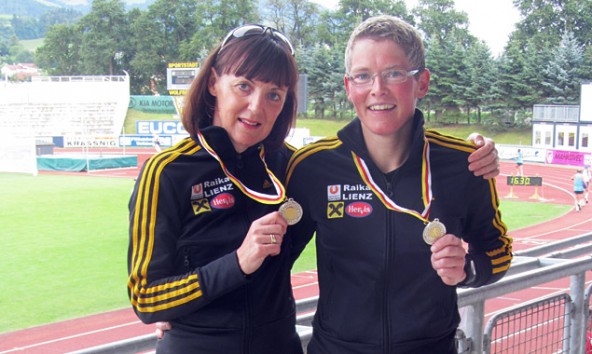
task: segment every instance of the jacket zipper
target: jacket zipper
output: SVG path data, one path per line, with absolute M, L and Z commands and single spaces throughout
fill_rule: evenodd
M 249 284 L 246 284 L 244 288 L 244 301 L 245 305 L 243 327 L 243 353 L 247 354 L 251 353 L 251 337 L 252 333 L 251 324 L 251 311 L 249 291 Z M 250 223 L 248 213 L 242 215 L 245 222 L 245 229 L 244 234 L 246 235 L 250 227 Z M 239 162 L 242 164 L 242 161 Z M 240 161 L 240 154 L 239 159 Z
M 191 262 L 190 258 L 189 247 L 187 246 L 183 248 L 183 265 L 188 271 L 190 268 Z
M 391 257 L 391 229 L 392 225 L 391 218 L 391 211 L 385 207 L 385 232 L 385 247 L 386 253 L 385 258 L 385 281 L 384 286 L 385 288 L 383 296 L 384 309 L 383 340 L 384 353 L 389 354 L 390 352 L 390 321 L 389 300 L 388 302 L 390 285 L 389 278 L 390 280 L 389 273 Z M 386 189 L 385 193 L 391 198 L 393 194 L 392 185 L 388 179 L 388 175 L 383 174 L 386 185 Z

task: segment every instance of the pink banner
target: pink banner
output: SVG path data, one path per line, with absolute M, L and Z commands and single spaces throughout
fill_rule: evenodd
M 551 150 L 546 150 L 546 163 L 553 164 L 565 165 L 580 166 L 584 166 L 584 164 L 590 164 L 591 157 L 590 153 L 586 153 L 577 151 Z

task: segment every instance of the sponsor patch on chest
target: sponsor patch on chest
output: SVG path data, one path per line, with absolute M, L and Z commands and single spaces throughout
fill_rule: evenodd
M 367 185 L 358 183 L 360 184 L 333 184 L 327 186 L 327 218 L 330 219 L 342 218 L 347 216 L 357 218 L 363 218 L 372 214 L 373 208 L 370 203 L 373 199 L 373 194 L 371 190 Z
M 235 187 L 228 177 L 224 178 L 217 178 L 199 183 L 191 187 L 190 201 L 195 215 L 198 215 L 207 212 L 212 212 L 213 209 L 230 209 L 237 203 L 232 193 L 235 189 Z

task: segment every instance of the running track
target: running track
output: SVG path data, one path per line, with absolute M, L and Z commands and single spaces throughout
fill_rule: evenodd
M 0 354 L 11 353 L 41 353 L 45 354 L 64 353 L 134 337 L 153 333 L 153 326 L 141 324 L 130 308 L 108 312 L 7 333 L 0 334 Z M 497 179 L 498 193 L 501 200 L 535 201 L 573 205 L 571 174 L 575 172 L 574 168 L 533 164 L 526 164 L 524 169 L 527 176 L 542 176 L 545 185 L 536 190 L 532 187 L 515 187 L 511 189 L 506 185 L 505 176 L 513 172 L 514 163 L 502 163 L 501 170 L 502 175 Z M 592 203 L 580 212 L 573 210 L 551 221 L 509 232 L 514 240 L 514 250 L 519 250 L 590 232 L 592 228 Z M 507 307 L 552 294 L 565 292 L 569 287 L 568 279 L 556 281 L 511 294 L 486 302 L 486 316 Z M 310 271 L 292 275 L 292 281 L 296 300 L 318 295 L 316 272 Z M 104 172 L 92 172 L 87 175 L 131 178 L 137 176 L 138 168 Z M 153 152 L 148 149 L 127 150 L 127 153 L 137 154 L 140 165 Z M 592 282 L 588 274 L 586 285 Z

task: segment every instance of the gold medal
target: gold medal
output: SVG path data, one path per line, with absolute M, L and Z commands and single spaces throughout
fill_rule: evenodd
M 281 205 L 279 209 L 280 214 L 284 217 L 288 224 L 289 225 L 293 225 L 299 222 L 303 214 L 302 207 L 295 201 L 290 197 L 286 202 Z
M 428 245 L 432 245 L 436 240 L 446 234 L 446 229 L 445 225 L 436 218 L 432 221 L 428 223 L 425 227 L 423 231 L 423 239 Z

